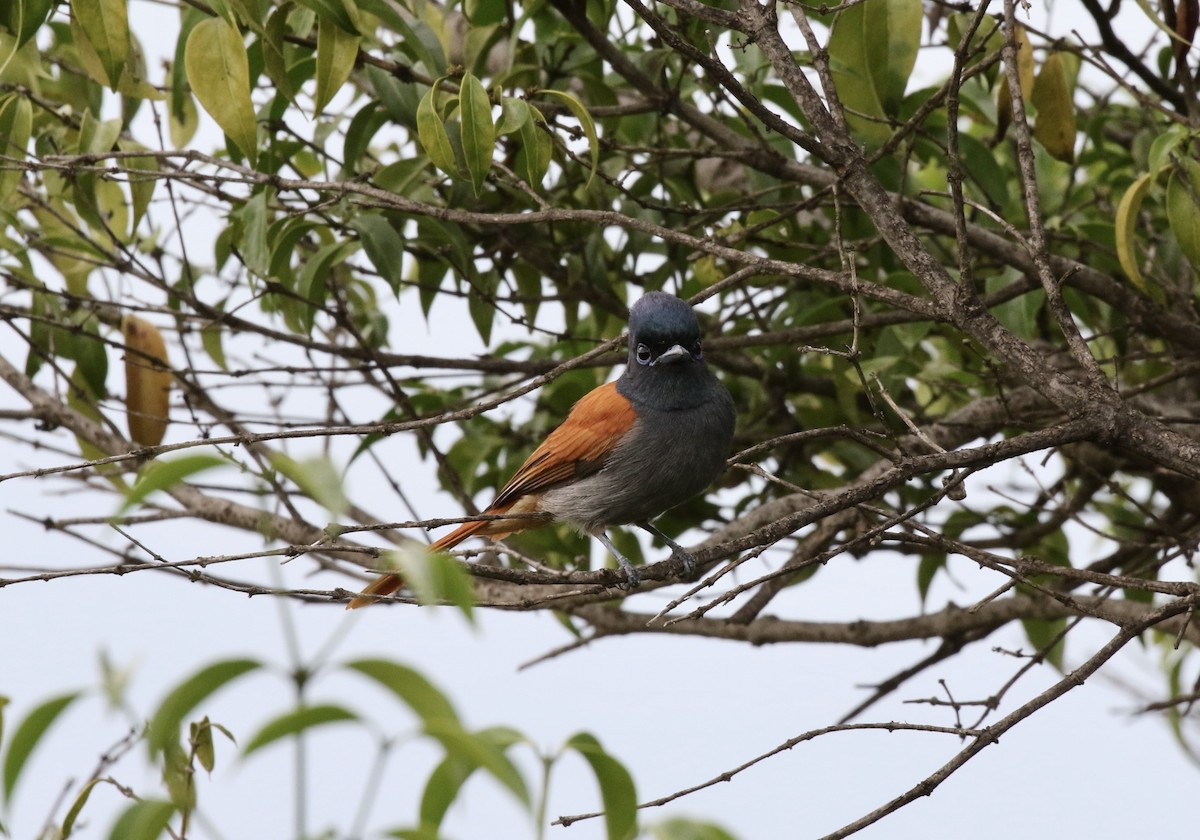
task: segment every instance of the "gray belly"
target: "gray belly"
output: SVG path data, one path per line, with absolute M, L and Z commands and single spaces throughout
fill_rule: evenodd
M 544 493 L 539 508 L 588 532 L 609 525 L 646 521 L 704 491 L 721 472 L 730 447 L 734 422 L 734 408 L 727 394 L 721 394 L 725 398 L 683 410 L 655 411 L 639 407 L 638 420 L 603 468 L 594 474 Z

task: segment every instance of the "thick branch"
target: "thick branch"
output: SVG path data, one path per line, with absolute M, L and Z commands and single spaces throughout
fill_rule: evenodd
M 745 642 L 755 645 L 790 643 L 845 644 L 861 647 L 872 647 L 905 641 L 952 638 L 965 634 L 984 634 L 1013 621 L 1025 619 L 1050 620 L 1075 617 L 1084 614 L 1107 621 L 1122 628 L 1150 624 L 1168 633 L 1176 633 L 1188 619 L 1181 609 L 1166 612 L 1157 606 L 1126 600 L 1082 595 L 1074 599 L 1087 613 L 1082 613 L 1057 600 L 1042 596 L 1014 595 L 968 609 L 952 605 L 934 613 L 896 620 L 832 622 L 795 621 L 765 616 L 747 624 L 725 619 L 686 620 L 667 625 L 652 621 L 653 615 L 609 608 L 600 604 L 571 609 L 571 614 L 588 621 L 598 636 L 608 636 L 647 633 L 705 637 Z M 1188 640 L 1200 644 L 1200 627 L 1188 626 Z M 1200 598 L 1195 592 L 1183 600 Z

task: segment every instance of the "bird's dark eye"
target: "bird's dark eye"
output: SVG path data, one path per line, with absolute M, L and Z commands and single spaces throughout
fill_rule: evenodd
M 651 350 L 644 344 L 638 343 L 636 350 L 636 360 L 641 365 L 648 365 L 653 358 Z
M 701 342 L 698 338 L 692 345 L 690 349 L 690 353 L 694 360 L 699 360 L 702 358 L 702 351 Z

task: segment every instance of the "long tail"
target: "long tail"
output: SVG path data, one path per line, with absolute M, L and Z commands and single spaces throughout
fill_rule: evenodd
M 389 595 L 400 589 L 404 581 L 398 574 L 388 574 L 377 578 L 348 603 L 347 609 L 356 609 L 372 603 L 380 597 Z M 463 523 L 456 529 L 430 545 L 428 551 L 432 552 L 451 549 L 469 537 L 494 525 L 495 521 L 481 520 Z

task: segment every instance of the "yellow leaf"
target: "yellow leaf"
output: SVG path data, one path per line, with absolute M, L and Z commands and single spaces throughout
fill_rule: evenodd
M 96 404 L 96 398 L 89 385 L 81 365 L 77 365 L 70 378 L 72 386 L 68 391 L 67 400 L 69 407 L 101 426 L 105 424 L 105 419 Z M 119 463 L 110 463 L 96 466 L 97 472 L 108 479 L 116 488 L 122 491 L 127 489 L 127 482 L 120 475 L 122 468 Z M 95 460 L 108 457 L 113 454 L 91 443 L 77 435 L 76 440 L 82 457 L 88 460 Z
M 1031 96 L 1031 102 L 1037 109 L 1037 120 L 1032 134 L 1055 159 L 1069 163 L 1074 162 L 1074 148 L 1076 132 L 1076 122 L 1074 106 L 1061 54 L 1055 53 L 1048 56 L 1037 76 Z
M 169 395 L 172 379 L 164 340 L 158 329 L 150 323 L 136 316 L 128 315 L 123 318 L 122 328 L 127 349 L 125 360 L 127 418 L 131 440 L 143 446 L 155 446 L 162 442 L 168 423 Z
M 126 0 L 77 0 L 71 4 L 72 30 L 82 58 L 87 46 L 91 48 L 98 62 L 102 74 L 97 80 L 115 90 L 121 78 L 129 56 L 130 38 Z
M 1015 39 L 1017 51 L 1017 67 L 1022 97 L 1027 99 L 1031 96 L 1034 85 L 1034 61 L 1032 47 L 1025 28 L 1018 23 L 1015 28 Z
M 1026 31 L 1022 25 L 1016 24 L 1014 30 L 1017 72 L 1023 101 L 1028 101 L 1032 93 L 1034 82 L 1034 64 L 1031 44 Z M 997 136 L 1002 138 L 1011 121 L 1013 113 L 1011 95 L 1006 76 L 1001 75 L 997 101 Z
M 598 168 L 600 148 L 594 121 L 583 103 L 572 94 L 562 91 L 547 89 L 539 92 L 540 96 L 556 99 L 565 104 L 581 125 L 587 138 L 590 152 L 591 166 L 590 174 L 584 190 L 589 190 Z
M 356 62 L 361 36 L 348 33 L 332 20 L 321 16 L 318 26 L 316 69 L 317 92 L 314 111 L 319 115 L 348 78 Z
M 1139 270 L 1135 236 L 1136 220 L 1145 196 L 1155 177 L 1155 173 L 1146 173 L 1137 179 L 1126 191 L 1118 205 L 1115 222 L 1115 241 L 1118 260 L 1123 270 L 1133 283 L 1143 292 L 1147 291 L 1146 282 Z
M 196 25 L 189 35 L 185 50 L 185 68 L 188 82 L 200 103 L 254 166 L 257 159 L 257 127 L 250 92 L 249 68 L 247 52 L 240 32 L 219 18 L 209 18 Z

